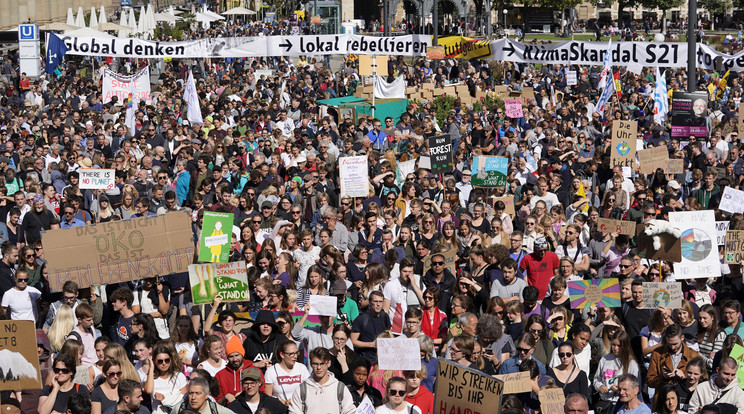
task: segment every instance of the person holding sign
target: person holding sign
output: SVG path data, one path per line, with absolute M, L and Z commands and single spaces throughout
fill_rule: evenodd
M 578 393 L 590 397 L 591 395 L 588 385 L 587 373 L 579 367 L 574 357 L 575 353 L 574 345 L 570 342 L 562 342 L 557 349 L 557 355 L 560 361 L 557 366 L 547 368 L 547 375 L 553 378 L 558 386 L 563 388 L 565 394 Z
M 400 413 L 405 414 L 422 414 L 422 410 L 418 407 L 406 401 L 407 391 L 407 382 L 405 378 L 396 376 L 389 380 L 386 389 L 387 398 L 388 402 L 379 407 L 375 410 L 375 414 L 396 414 Z

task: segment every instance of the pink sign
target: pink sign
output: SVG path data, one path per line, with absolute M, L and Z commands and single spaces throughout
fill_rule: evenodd
M 522 100 L 506 100 L 505 103 L 505 108 L 507 117 L 512 118 L 520 118 L 524 116 L 522 105 Z

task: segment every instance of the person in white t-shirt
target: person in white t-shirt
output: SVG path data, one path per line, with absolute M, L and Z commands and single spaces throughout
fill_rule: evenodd
M 412 260 L 408 258 L 404 258 L 400 263 L 400 277 L 387 282 L 383 289 L 384 300 L 383 309 L 388 315 L 392 323 L 392 329 L 394 333 L 402 333 L 405 323 L 405 314 L 408 307 L 408 303 L 407 299 L 409 290 L 414 291 L 419 300 L 419 303 L 423 303 L 423 293 L 420 287 L 415 283 L 411 283 L 414 278 L 414 264 Z
M 28 272 L 24 269 L 18 269 L 15 274 L 15 279 L 16 285 L 12 288 L 3 293 L 1 305 L 6 315 L 9 315 L 11 320 L 27 320 L 35 322 L 38 320 L 38 313 L 37 300 L 41 297 L 41 292 L 36 288 L 27 286 L 29 278 Z
M 149 371 L 150 358 L 152 353 L 152 345 L 147 343 L 146 338 L 139 338 L 134 341 L 133 345 L 135 357 L 137 358 L 137 362 L 135 364 L 135 369 L 140 379 L 140 382 L 145 383 L 147 379 Z
M 391 378 L 388 382 L 386 389 L 387 398 L 387 402 L 383 405 L 376 408 L 375 414 L 422 414 L 420 408 L 406 401 L 407 391 L 407 383 L 405 378 L 396 376 Z
M 310 374 L 306 366 L 297 362 L 299 354 L 298 346 L 292 341 L 284 341 L 278 346 L 277 353 L 280 362 L 268 368 L 264 374 L 265 382 L 265 393 L 278 399 L 284 404 L 289 406 L 293 394 L 303 381 L 309 378 Z

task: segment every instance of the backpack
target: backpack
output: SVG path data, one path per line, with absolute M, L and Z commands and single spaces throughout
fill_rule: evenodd
M 183 398 L 182 402 L 177 414 L 183 412 L 183 410 L 188 409 L 186 408 L 191 409 L 191 407 L 187 399 L 188 395 L 187 393 Z M 210 409 L 211 414 L 218 414 L 218 409 L 216 404 L 213 400 L 209 399 L 208 398 L 208 402 Z
M 339 409 L 339 413 L 343 412 L 342 411 L 342 405 L 344 397 L 344 393 L 345 385 L 341 381 L 337 381 L 337 397 Z M 302 382 L 300 386 L 300 393 L 303 413 L 306 412 L 307 382 Z

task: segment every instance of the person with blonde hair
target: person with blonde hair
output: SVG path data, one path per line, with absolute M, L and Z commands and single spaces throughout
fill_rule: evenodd
M 130 361 L 125 348 L 117 343 L 111 343 L 105 347 L 103 352 L 107 360 L 113 360 L 117 362 L 121 368 L 122 372 L 121 380 L 128 379 L 140 382 L 140 378 L 134 366 Z
M 71 307 L 63 303 L 58 309 L 53 322 L 48 332 L 48 336 L 53 353 L 58 353 L 61 349 L 70 333 L 75 327 L 77 322 L 73 311 Z

